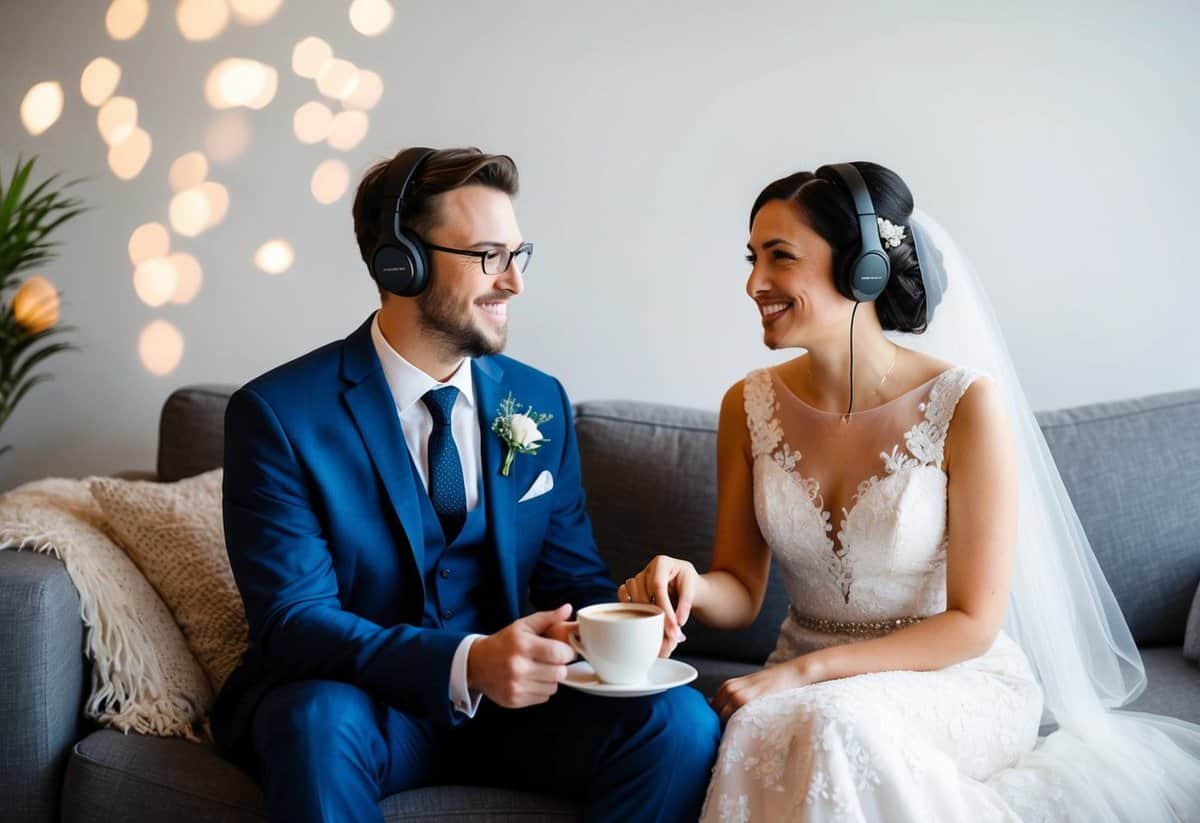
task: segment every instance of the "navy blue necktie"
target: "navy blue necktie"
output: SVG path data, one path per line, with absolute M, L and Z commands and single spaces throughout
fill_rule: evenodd
M 422 398 L 432 417 L 433 426 L 428 442 L 429 495 L 434 509 L 442 526 L 447 546 L 456 538 L 465 521 L 467 511 L 464 479 L 459 455 L 453 436 L 451 424 L 451 413 L 459 393 L 456 387 L 448 386 L 428 391 Z

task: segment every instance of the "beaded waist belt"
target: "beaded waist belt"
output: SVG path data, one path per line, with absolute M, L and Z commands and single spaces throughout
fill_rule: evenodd
M 790 617 L 794 623 L 804 628 L 824 633 L 860 635 L 872 635 L 885 634 L 900 628 L 920 622 L 926 618 L 920 617 L 903 617 L 878 621 L 860 622 L 837 621 L 801 615 L 794 607 L 789 607 Z

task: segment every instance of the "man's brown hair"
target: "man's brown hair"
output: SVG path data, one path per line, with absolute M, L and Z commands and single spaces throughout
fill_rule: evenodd
M 507 155 L 486 154 L 476 147 L 436 150 L 424 160 L 406 189 L 400 224 L 423 236 L 438 223 L 438 195 L 466 185 L 476 184 L 491 187 L 512 196 L 518 192 L 518 174 L 514 161 Z M 386 231 L 385 240 L 391 235 L 391 229 L 384 226 L 382 213 L 394 210 L 394 199 L 399 191 L 385 191 L 388 166 L 393 161 L 382 161 L 369 169 L 358 186 L 353 206 L 354 230 L 362 258 L 369 268 L 372 254 L 382 234 Z

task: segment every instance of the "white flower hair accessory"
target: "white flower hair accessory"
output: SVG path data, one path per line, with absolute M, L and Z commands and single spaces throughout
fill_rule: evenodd
M 879 234 L 884 246 L 889 249 L 897 247 L 906 239 L 906 227 L 902 225 L 897 225 L 884 218 L 877 217 L 877 222 L 879 230 Z

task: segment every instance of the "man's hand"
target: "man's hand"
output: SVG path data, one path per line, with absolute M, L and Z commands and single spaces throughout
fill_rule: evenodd
M 567 620 L 571 613 L 571 606 L 566 604 L 553 611 L 539 612 L 518 620 L 499 632 L 478 640 L 471 646 L 468 658 L 468 686 L 472 690 L 481 692 L 496 704 L 508 708 L 518 708 L 544 703 L 557 691 L 558 683 L 567 678 L 566 665 L 575 659 L 575 653 L 564 640 L 571 625 Z

